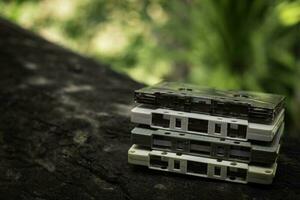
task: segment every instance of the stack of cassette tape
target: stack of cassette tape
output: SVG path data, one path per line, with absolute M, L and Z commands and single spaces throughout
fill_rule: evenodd
M 271 184 L 275 175 L 277 166 L 277 159 L 280 147 L 280 142 L 284 129 L 284 105 L 285 97 L 280 95 L 241 91 L 224 91 L 171 82 L 166 82 L 135 91 L 135 102 L 140 104 L 131 110 L 131 121 L 137 125 L 131 132 L 132 147 L 128 150 L 128 162 L 135 165 L 143 165 L 151 169 L 222 180 L 241 183 L 251 183 Z

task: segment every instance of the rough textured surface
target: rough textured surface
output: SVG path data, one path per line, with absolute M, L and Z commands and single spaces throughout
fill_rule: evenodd
M 286 137 L 282 149 L 277 176 L 273 185 L 269 186 L 235 184 L 149 170 L 142 167 L 134 167 L 127 164 L 127 151 L 130 146 L 130 131 L 133 127 L 129 120 L 129 111 L 133 104 L 132 100 L 133 90 L 142 86 L 124 76 L 114 73 L 104 66 L 46 41 L 1 19 L 0 21 L 0 155 L 0 199 L 7 199 L 155 199 L 300 199 L 300 193 L 300 152 L 299 139 Z

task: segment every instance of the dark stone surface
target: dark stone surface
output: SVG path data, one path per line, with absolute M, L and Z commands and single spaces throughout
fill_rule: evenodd
M 107 67 L 57 46 L 4 20 L 0 20 L 0 199 L 101 199 L 256 199 L 300 199 L 300 151 L 299 138 L 285 137 L 276 178 L 273 185 L 265 186 L 252 184 L 243 185 L 154 171 L 141 167 L 134 167 L 127 164 L 127 151 L 130 146 L 130 131 L 133 127 L 129 120 L 129 111 L 133 104 L 132 100 L 133 90 L 142 86 L 124 76 L 111 71 Z

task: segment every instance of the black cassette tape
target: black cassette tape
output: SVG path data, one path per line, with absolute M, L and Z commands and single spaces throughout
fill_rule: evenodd
M 139 103 L 151 105 L 183 111 L 195 113 L 202 113 L 212 115 L 246 119 L 250 122 L 265 124 L 271 124 L 284 107 L 285 97 L 280 95 L 263 93 L 242 91 L 224 91 L 208 88 L 203 88 L 192 85 L 172 82 L 165 82 L 156 85 L 136 90 L 134 96 L 136 102 Z
M 255 164 L 260 166 L 269 165 L 275 162 L 277 159 L 280 147 L 280 141 L 284 128 L 284 123 L 282 123 L 276 134 L 275 138 L 270 142 L 251 142 L 239 141 L 221 138 L 212 137 L 201 135 L 194 135 L 181 132 L 163 130 L 157 129 L 159 130 L 152 129 L 148 127 L 142 126 L 134 128 L 131 135 L 132 144 L 135 144 L 153 149 L 178 153 L 183 153 L 196 156 L 209 157 L 217 159 L 228 160 Z

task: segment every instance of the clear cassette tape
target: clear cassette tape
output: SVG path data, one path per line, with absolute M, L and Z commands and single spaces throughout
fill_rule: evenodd
M 217 159 L 208 158 L 182 154 L 178 153 L 173 153 L 155 150 L 151 150 L 140 147 L 134 144 L 128 151 L 128 161 L 130 164 L 146 166 L 151 169 L 179 173 L 183 174 L 216 179 L 240 183 L 248 183 L 248 182 L 264 184 L 271 184 L 276 173 L 277 163 L 275 163 L 268 167 L 261 167 L 249 165 L 245 163 L 234 162 Z
M 198 87 L 194 85 L 172 82 L 164 82 L 152 86 L 143 88 L 135 91 L 134 98 L 136 102 L 149 105 L 154 105 L 160 107 L 169 108 L 173 110 L 177 110 L 196 113 L 202 113 L 210 115 L 230 117 L 246 119 L 250 122 L 265 124 L 271 124 L 284 107 L 285 97 L 280 95 L 245 91 L 235 91 L 231 90 L 227 91 L 218 90 L 211 88 Z
M 185 132 L 193 134 L 199 134 L 223 138 L 245 141 L 249 140 L 264 141 L 268 142 L 272 141 L 279 127 L 284 120 L 284 110 L 282 110 L 273 123 L 268 125 L 266 124 L 260 124 L 249 122 L 248 120 L 232 118 L 214 116 L 203 114 L 192 113 L 186 112 L 176 111 L 168 109 L 158 108 L 151 106 L 143 105 L 139 105 L 131 110 L 131 122 L 138 124 L 148 125 L 152 128 L 162 129 Z
M 284 124 L 283 122 L 278 130 L 276 136 L 272 142 L 257 142 L 259 143 L 251 142 L 237 141 L 221 138 L 212 137 L 201 135 L 188 134 L 181 132 L 163 130 L 159 129 L 157 130 L 144 127 L 137 127 L 132 130 L 131 137 L 132 144 L 135 144 L 152 149 L 165 151 L 169 151 L 177 153 L 181 153 L 198 156 L 229 160 L 260 165 L 268 165 L 275 162 L 278 156 L 280 148 L 280 141 L 284 128 Z

